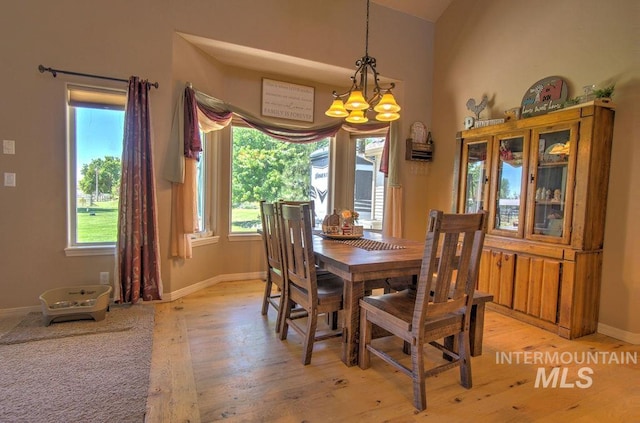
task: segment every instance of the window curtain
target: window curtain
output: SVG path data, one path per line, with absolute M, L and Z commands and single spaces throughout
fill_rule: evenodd
M 390 126 L 389 133 L 383 151 L 381 167 L 386 164 L 387 186 L 384 208 L 383 235 L 401 238 L 403 230 L 402 219 L 403 187 L 399 182 L 398 171 L 399 161 L 401 157 L 401 149 L 398 140 L 399 125 L 398 121 L 393 121 Z
M 153 165 L 149 100 L 148 96 L 149 86 L 147 82 L 133 76 L 129 81 L 125 120 L 121 183 L 119 205 L 117 254 L 118 270 L 118 282 L 114 296 L 116 301 L 136 304 L 141 298 L 146 301 L 161 299 L 163 289 L 160 273 L 155 184 Z
M 364 125 L 353 125 L 346 122 L 338 122 L 312 127 L 304 127 L 275 124 L 259 118 L 244 110 L 195 90 L 188 82 L 183 94 L 179 96 L 173 120 L 171 148 L 168 158 L 166 176 L 173 184 L 171 252 L 173 257 L 190 258 L 191 253 L 189 225 L 180 222 L 192 219 L 196 209 L 191 210 L 191 204 L 188 196 L 180 195 L 180 191 L 190 191 L 197 192 L 197 187 L 187 177 L 189 163 L 186 151 L 181 150 L 188 142 L 188 136 L 199 137 L 199 132 L 192 129 L 197 127 L 206 132 L 222 129 L 231 123 L 232 116 L 239 118 L 252 128 L 261 131 L 274 138 L 285 141 L 301 143 L 318 141 L 328 137 L 333 137 L 341 129 L 351 132 L 377 132 L 390 126 L 388 123 L 376 123 Z M 393 144 L 388 130 L 385 145 Z M 384 162 L 384 170 L 389 169 L 388 163 Z M 196 113 L 191 112 L 195 109 Z

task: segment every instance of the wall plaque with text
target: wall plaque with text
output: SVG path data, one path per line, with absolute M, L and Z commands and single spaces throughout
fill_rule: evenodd
M 262 83 L 262 96 L 261 115 L 267 116 L 309 122 L 313 122 L 314 118 L 314 87 L 300 85 L 279 81 L 263 78 Z

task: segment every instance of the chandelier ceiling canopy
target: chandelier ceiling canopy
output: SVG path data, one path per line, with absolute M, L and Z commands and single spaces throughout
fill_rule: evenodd
M 364 123 L 368 121 L 367 112 L 372 111 L 376 112 L 375 119 L 379 121 L 391 121 L 399 119 L 400 106 L 396 102 L 391 90 L 396 86 L 393 82 L 386 88 L 379 86 L 379 76 L 376 66 L 376 59 L 368 55 L 369 17 L 370 0 L 367 0 L 365 51 L 364 56 L 356 61 L 356 71 L 351 78 L 352 84 L 349 90 L 341 94 L 333 92 L 334 101 L 325 113 L 329 117 L 345 118 L 348 123 Z M 372 82 L 371 87 L 368 82 Z

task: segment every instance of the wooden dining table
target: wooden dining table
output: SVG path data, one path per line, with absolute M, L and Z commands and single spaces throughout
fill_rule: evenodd
M 341 359 L 348 366 L 356 365 L 358 358 L 358 344 L 360 312 L 359 301 L 365 295 L 365 282 L 370 281 L 383 281 L 389 278 L 410 277 L 419 275 L 424 249 L 424 241 L 419 241 L 389 237 L 377 233 L 365 231 L 364 237 L 356 240 L 338 239 L 332 239 L 320 234 L 314 235 L 313 245 L 316 261 L 320 268 L 326 269 L 344 280 L 343 310 L 344 314 L 343 325 L 342 351 Z

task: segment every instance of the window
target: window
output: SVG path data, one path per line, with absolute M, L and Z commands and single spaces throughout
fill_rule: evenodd
M 69 201 L 68 226 L 68 247 L 115 245 L 117 239 L 118 199 L 120 182 L 126 96 L 126 91 L 71 85 L 67 85 L 68 120 L 68 197 Z
M 213 139 L 216 133 L 208 133 L 201 132 L 202 148 L 200 155 L 200 159 L 197 163 L 196 185 L 197 189 L 197 211 L 198 231 L 192 236 L 195 240 L 193 245 L 205 244 L 212 240 L 213 232 L 213 204 L 214 192 L 213 188 L 214 184 L 214 174 L 213 170 L 215 166 L 213 162 L 214 158 L 213 147 Z
M 384 174 L 380 172 L 380 167 L 385 138 L 380 136 L 370 137 L 361 136 L 355 136 L 355 146 L 356 150 L 355 159 L 354 198 L 354 210 L 359 213 L 359 217 L 358 224 L 364 226 L 364 229 L 381 230 L 383 220 L 385 191 L 384 178 Z
M 328 194 L 329 162 L 329 139 L 311 143 L 295 143 L 280 141 L 252 128 L 232 125 L 232 159 L 230 229 L 230 233 L 255 233 L 260 227 L 259 201 L 263 199 L 270 201 L 284 200 L 299 201 L 314 200 L 316 219 L 322 219 L 327 214 L 329 198 Z

